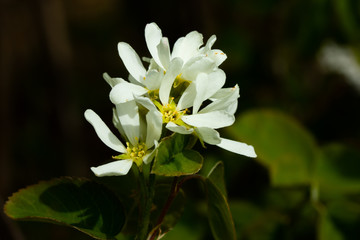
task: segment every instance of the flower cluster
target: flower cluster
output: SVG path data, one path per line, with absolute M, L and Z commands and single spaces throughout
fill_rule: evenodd
M 142 58 L 143 63 L 135 51 L 129 44 L 122 42 L 118 43 L 118 50 L 120 57 L 129 73 L 128 81 L 121 78 L 112 78 L 105 73 L 104 78 L 112 88 L 110 92 L 110 100 L 115 106 L 113 113 L 113 122 L 126 142 L 126 146 L 114 135 L 96 113 L 91 110 L 86 110 L 85 117 L 93 126 L 100 139 L 109 147 L 121 154 L 112 158 L 118 160 L 91 169 L 97 176 L 126 175 L 134 161 L 138 166 L 149 163 L 154 157 L 156 148 L 161 137 L 165 135 L 166 130 L 181 134 L 193 134 L 198 137 L 202 144 L 216 145 L 232 152 L 250 157 L 256 157 L 253 147 L 243 143 L 219 137 L 218 129 L 232 125 L 235 120 L 234 114 L 236 110 L 239 96 L 239 87 L 223 88 L 226 78 L 225 72 L 218 67 L 226 59 L 226 55 L 221 50 L 211 49 L 216 40 L 215 35 L 211 36 L 203 47 L 203 35 L 195 31 L 191 32 L 184 37 L 179 38 L 175 43 L 172 52 L 167 38 L 162 36 L 160 28 L 154 23 L 146 24 L 145 33 L 146 43 L 152 58 Z M 148 62 L 148 68 L 144 67 L 143 62 Z

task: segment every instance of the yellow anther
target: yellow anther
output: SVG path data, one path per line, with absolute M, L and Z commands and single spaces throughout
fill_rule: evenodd
M 132 159 L 139 167 L 142 163 L 142 160 L 143 158 L 146 154 L 146 147 L 145 143 L 138 143 L 134 146 L 130 146 L 130 143 L 127 142 L 126 144 L 127 146 L 125 156 L 127 158 L 122 158 L 125 159 Z

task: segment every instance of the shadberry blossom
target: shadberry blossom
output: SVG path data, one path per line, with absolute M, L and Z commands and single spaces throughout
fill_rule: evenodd
M 112 88 L 110 92 L 110 99 L 115 106 L 113 117 L 113 122 L 125 140 L 125 145 L 114 135 L 96 113 L 91 110 L 85 111 L 85 117 L 93 126 L 100 139 L 109 147 L 122 154 L 114 157 L 115 161 L 90 169 L 98 176 L 122 175 L 127 174 L 133 162 L 140 166 L 151 161 L 155 154 L 154 150 L 162 134 L 163 126 L 170 131 L 181 134 L 194 134 L 199 138 L 202 144 L 216 145 L 229 151 L 251 157 L 257 157 L 253 147 L 243 143 L 227 139 L 221 138 L 217 129 L 232 125 L 235 120 L 234 116 L 239 96 L 239 87 L 227 88 L 222 88 L 226 80 L 226 74 L 218 67 L 227 57 L 221 50 L 211 49 L 217 37 L 211 36 L 203 48 L 203 38 L 201 34 L 195 31 L 191 32 L 184 37 L 179 38 L 175 43 L 171 53 L 168 38 L 162 36 L 160 28 L 154 23 L 149 23 L 145 29 L 145 40 L 152 58 L 144 60 L 150 64 L 146 69 L 139 56 L 129 44 L 122 42 L 118 44 L 119 55 L 129 73 L 128 81 L 121 78 L 112 78 L 104 73 L 104 78 Z M 139 112 L 140 105 L 143 110 Z
M 235 120 L 234 114 L 236 110 L 239 96 L 239 87 L 236 85 L 235 87 L 231 88 L 220 89 L 208 99 L 211 103 L 197 111 L 191 114 L 189 109 L 185 109 L 181 104 L 180 100 L 177 105 L 172 97 L 169 98 L 169 102 L 162 102 L 152 101 L 146 97 L 136 97 L 136 101 L 142 105 L 150 111 L 158 111 L 160 114 L 155 115 L 159 118 L 158 122 L 161 119 L 167 129 L 180 134 L 194 134 L 199 138 L 202 143 L 206 143 L 217 146 L 232 152 L 250 157 L 255 157 L 257 156 L 252 146 L 239 142 L 223 138 L 221 138 L 217 129 L 229 126 L 233 124 Z M 151 103 L 155 102 L 156 107 Z
M 157 116 L 159 113 L 152 111 L 148 111 L 145 116 L 145 123 L 139 113 L 137 105 L 135 101 L 128 101 L 128 102 L 117 105 L 114 111 L 113 122 L 126 141 L 125 145 L 115 136 L 107 126 L 95 112 L 89 109 L 85 111 L 85 118 L 94 128 L 98 136 L 106 146 L 121 154 L 112 158 L 117 160 L 100 166 L 91 168 L 95 175 L 100 177 L 107 176 L 126 175 L 134 162 L 140 167 L 143 163 L 148 164 L 153 159 L 155 152 L 154 150 L 161 133 L 162 123 Z
M 204 47 L 200 48 L 203 44 L 203 35 L 196 31 L 189 32 L 185 37 L 179 38 L 175 43 L 172 52 L 170 52 L 170 47 L 168 39 L 162 35 L 161 29 L 154 23 L 146 24 L 145 31 L 145 37 L 147 46 L 151 55 L 155 62 L 161 69 L 166 71 L 169 66 L 170 61 L 175 58 L 180 58 L 184 64 L 184 70 L 186 73 L 186 68 L 190 67 L 194 64 L 199 64 L 205 67 L 210 67 L 212 61 L 217 68 L 226 58 L 226 55 L 222 51 L 217 49 L 213 50 L 211 49 L 216 40 L 216 35 L 211 36 Z
M 223 86 L 225 82 L 225 73 L 217 67 L 226 59 L 226 55 L 220 50 L 212 50 L 211 48 L 217 38 L 214 35 L 210 38 L 205 46 L 200 48 L 203 44 L 203 38 L 201 34 L 195 31 L 188 34 L 184 37 L 179 38 L 175 43 L 171 54 L 169 43 L 167 38 L 162 36 L 160 28 L 154 23 L 146 24 L 145 31 L 145 39 L 152 58 L 149 60 L 150 64 L 147 71 L 140 58 L 135 51 L 129 44 L 122 42 L 118 43 L 118 49 L 119 55 L 129 73 L 129 82 L 122 82 L 111 91 L 110 96 L 111 101 L 115 104 L 130 100 L 135 96 L 147 95 L 153 99 L 159 98 L 166 99 L 172 87 L 177 88 L 177 91 L 183 91 L 187 89 L 184 94 L 187 96 L 183 98 L 184 106 L 191 105 L 195 101 L 195 111 L 199 108 L 199 102 L 204 101 L 204 92 L 210 96 Z M 195 91 L 200 91 L 199 94 L 191 94 Z

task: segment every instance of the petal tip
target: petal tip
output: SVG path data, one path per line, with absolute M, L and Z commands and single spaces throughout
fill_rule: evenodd
M 85 109 L 84 115 L 85 119 L 90 122 L 91 120 L 96 114 L 92 109 L 87 109 L 86 111 Z

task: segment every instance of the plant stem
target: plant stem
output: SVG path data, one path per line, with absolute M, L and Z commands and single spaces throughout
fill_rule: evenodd
M 148 231 L 150 222 L 150 213 L 152 205 L 154 193 L 154 191 L 155 175 L 151 174 L 149 176 L 148 186 L 144 175 L 140 170 L 139 175 L 139 179 L 141 194 L 141 204 L 140 215 L 138 225 L 138 230 L 139 228 L 137 235 L 135 239 L 138 240 L 146 240 L 147 238 Z
M 178 177 L 174 177 L 172 185 L 169 196 L 167 200 L 155 225 L 155 229 L 152 233 L 150 239 L 150 240 L 154 240 L 156 237 L 158 235 L 160 226 L 165 217 L 165 216 L 169 209 L 171 205 L 179 190 L 178 185 L 177 187 L 178 181 Z
M 192 175 L 183 178 L 179 181 L 178 182 L 178 177 L 174 177 L 172 185 L 169 196 L 167 200 L 155 225 L 155 229 L 156 227 L 155 231 L 154 229 L 151 235 L 150 240 L 155 240 L 156 236 L 158 235 L 161 224 L 163 221 L 173 201 L 177 195 L 183 183 L 187 181 L 188 180 L 195 178 L 202 179 L 203 177 L 199 175 Z

